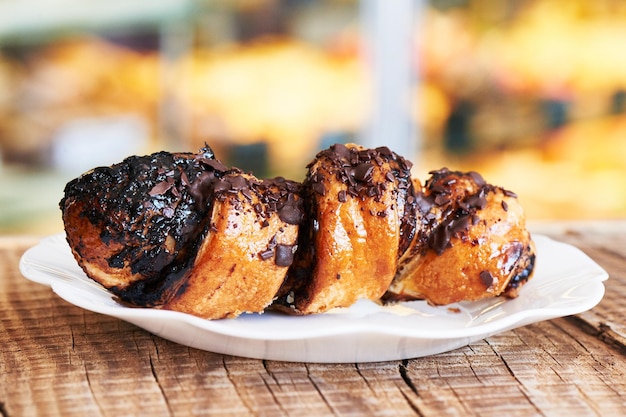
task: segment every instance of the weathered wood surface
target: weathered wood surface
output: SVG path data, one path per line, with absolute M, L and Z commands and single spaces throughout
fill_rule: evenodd
M 361 364 L 320 364 L 288 363 L 247 359 L 201 351 L 172 343 L 120 320 L 82 310 L 60 299 L 47 288 L 24 279 L 18 271 L 18 260 L 25 249 L 36 243 L 36 239 L 0 237 L 0 416 L 120 416 L 124 415 L 159 416 L 212 415 L 237 416 L 443 416 L 626 416 L 626 222 L 539 228 L 545 233 L 582 249 L 609 272 L 606 295 L 597 307 L 583 314 L 539 323 L 503 333 L 444 354 L 405 361 Z

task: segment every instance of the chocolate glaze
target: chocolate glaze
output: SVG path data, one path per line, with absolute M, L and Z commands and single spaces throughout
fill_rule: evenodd
M 487 202 L 486 197 L 489 193 L 500 191 L 510 197 L 516 197 L 514 193 L 486 182 L 481 175 L 475 172 L 450 171 L 447 167 L 442 169 L 430 172 L 431 176 L 426 182 L 423 189 L 416 194 L 418 217 L 421 221 L 419 237 L 420 243 L 414 246 L 415 255 L 430 249 L 441 255 L 449 247 L 451 238 L 455 237 L 463 239 L 469 229 L 479 221 L 478 212 L 484 208 Z M 507 210 L 506 203 L 502 203 L 503 210 Z
M 224 175 L 226 171 L 225 167 L 216 161 L 212 150 L 207 146 L 197 154 L 160 152 L 145 156 L 132 156 L 117 164 L 107 167 L 99 167 L 67 183 L 60 206 L 63 211 L 71 204 L 79 204 L 81 208 L 79 215 L 101 230 L 100 238 L 105 245 L 113 241 L 124 243 L 123 249 L 108 254 L 108 263 L 111 268 L 127 268 L 134 274 L 140 274 L 145 278 L 125 288 L 113 287 L 112 291 L 126 301 L 142 305 L 150 305 L 158 301 L 173 283 L 178 280 L 188 266 L 189 260 L 194 258 L 198 243 L 206 225 L 210 206 L 206 191 L 212 183 Z M 87 248 L 79 246 L 74 249 L 81 255 L 88 257 Z
M 487 183 L 480 174 L 473 172 L 452 171 L 446 168 L 430 172 L 431 176 L 425 183 L 423 189 L 417 192 L 416 197 L 417 217 L 420 223 L 417 228 L 419 231 L 415 245 L 411 249 L 411 256 L 417 256 L 431 250 L 441 256 L 450 246 L 452 237 L 467 241 L 469 229 L 480 222 L 479 212 L 484 209 L 487 203 L 486 197 L 489 193 L 500 192 L 511 198 L 517 198 L 516 194 L 508 190 Z M 506 274 L 514 274 L 503 293 L 511 293 L 522 285 L 529 279 L 534 267 L 535 255 L 531 247 L 523 247 L 521 243 L 512 242 L 507 249 L 507 264 L 502 266 Z M 491 287 L 493 280 L 492 274 L 488 271 L 481 271 L 480 278 L 487 288 Z M 503 211 L 508 211 L 508 204 L 503 200 L 501 206 Z
M 141 275 L 140 279 L 123 286 L 115 286 L 109 289 L 127 303 L 147 306 L 160 304 L 177 291 L 182 279 L 193 264 L 198 249 L 204 237 L 214 231 L 210 216 L 214 202 L 228 199 L 240 210 L 251 209 L 249 204 L 256 195 L 258 203 L 252 207 L 262 227 L 268 225 L 269 216 L 276 215 L 287 224 L 298 224 L 302 222 L 304 210 L 299 195 L 301 184 L 281 178 L 260 181 L 250 175 L 243 175 L 241 170 L 227 167 L 215 158 L 212 150 L 207 146 L 197 154 L 160 152 L 145 156 L 132 156 L 113 166 L 97 168 L 68 183 L 60 205 L 65 217 L 69 207 L 79 207 L 79 215 L 100 231 L 100 241 L 108 247 L 103 249 L 109 267 Z M 287 266 L 293 259 L 293 248 L 286 249 L 274 243 L 266 253 L 258 254 L 262 259 L 273 258 L 276 265 Z M 81 243 L 73 245 L 79 259 L 89 259 L 89 248 Z
M 345 203 L 352 199 L 379 201 L 384 190 L 392 189 L 398 203 L 395 207 L 402 207 L 400 230 L 400 246 L 398 250 L 398 257 L 407 249 L 416 233 L 416 202 L 410 171 L 412 164 L 386 147 L 381 147 L 374 149 L 359 149 L 339 144 L 335 144 L 317 154 L 314 160 L 307 165 L 308 172 L 303 183 L 302 192 L 305 216 L 298 237 L 298 249 L 284 285 L 279 294 L 276 304 L 292 305 L 295 293 L 299 298 L 308 299 L 307 287 L 316 263 L 316 249 L 313 243 L 317 228 L 319 212 L 317 205 L 318 197 L 327 195 L 327 187 L 331 181 L 340 181 L 347 186 L 345 190 L 340 190 L 336 196 L 338 203 Z M 374 179 L 374 170 L 387 162 L 392 169 L 381 179 Z M 372 212 L 370 215 L 384 217 L 386 212 Z M 318 164 L 323 164 L 324 170 L 312 169 Z
M 267 226 L 270 216 L 277 215 L 285 224 L 301 225 L 297 246 L 279 245 L 275 240 L 257 255 L 264 260 L 273 260 L 276 265 L 290 267 L 288 278 L 279 295 L 281 303 L 288 304 L 295 291 L 306 298 L 306 285 L 315 266 L 317 250 L 312 243 L 319 228 L 317 197 L 326 195 L 329 181 L 339 180 L 347 186 L 335 196 L 339 203 L 345 203 L 352 199 L 379 201 L 384 191 L 391 189 L 395 194 L 397 206 L 401 209 L 399 257 L 410 248 L 413 257 L 429 249 L 441 254 L 448 248 L 453 237 L 464 239 L 470 228 L 480 220 L 477 213 L 485 207 L 487 193 L 499 191 L 510 197 L 517 197 L 514 193 L 486 183 L 480 175 L 474 172 L 465 173 L 443 169 L 431 172 L 431 177 L 421 190 L 415 190 L 410 173 L 411 163 L 385 147 L 373 149 L 357 149 L 338 144 L 320 152 L 308 166 L 309 172 L 302 184 L 280 178 L 259 181 L 235 168 L 229 168 L 216 159 L 211 149 L 207 145 L 196 154 L 160 152 L 145 156 L 132 156 L 113 166 L 96 168 L 67 183 L 60 205 L 64 215 L 70 206 L 78 207 L 80 217 L 101 231 L 99 237 L 105 249 L 108 266 L 113 269 L 127 270 L 143 278 L 126 286 L 109 288 L 124 301 L 137 305 L 150 306 L 159 304 L 176 292 L 184 291 L 184 278 L 194 261 L 198 249 L 204 237 L 216 229 L 210 224 L 210 215 L 214 202 L 229 199 L 242 209 L 254 210 L 261 226 Z M 512 247 L 507 268 L 514 275 L 506 289 L 513 292 L 527 281 L 533 269 L 535 257 L 530 248 Z M 81 240 L 73 248 L 79 257 L 88 258 L 89 249 Z M 374 175 L 375 168 L 387 163 L 392 168 L 382 179 Z M 321 160 L 331 177 L 310 169 Z M 488 288 L 493 277 L 487 270 L 480 277 Z M 371 216 L 385 216 L 387 212 L 370 212 Z M 502 201 L 502 208 L 505 212 L 509 207 Z M 255 199 L 259 202 L 251 206 L 247 204 Z
M 505 294 L 517 290 L 528 281 L 533 272 L 536 258 L 535 254 L 530 247 L 527 247 L 522 255 L 518 259 L 517 266 L 517 270 L 521 269 L 521 271 L 513 276 L 507 285 L 504 291 Z

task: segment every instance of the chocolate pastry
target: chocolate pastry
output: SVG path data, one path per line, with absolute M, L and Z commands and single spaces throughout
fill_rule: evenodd
M 474 172 L 463 173 L 444 169 L 433 172 L 417 196 L 418 235 L 401 259 L 397 274 L 384 297 L 388 301 L 401 301 L 425 299 L 431 304 L 440 305 L 463 301 L 471 301 L 502 295 L 512 298 L 516 297 L 521 287 L 529 278 L 534 266 L 535 248 L 525 224 L 525 216 L 515 194 L 502 188 L 487 184 L 481 176 Z
M 165 303 L 164 308 L 193 314 L 207 318 L 235 317 L 244 312 L 262 312 L 273 300 L 283 282 L 289 266 L 293 263 L 298 234 L 298 229 L 302 216 L 302 201 L 299 197 L 299 184 L 282 179 L 266 180 L 262 181 L 249 174 L 233 173 L 226 175 L 214 184 L 212 209 L 209 216 L 210 224 L 200 244 L 196 258 L 180 288 L 172 299 Z
M 261 311 L 271 302 L 287 271 L 295 246 L 302 209 L 298 194 L 299 184 L 281 179 L 261 181 L 236 169 L 229 169 L 215 158 L 208 145 L 197 154 L 161 152 L 146 156 L 134 156 L 110 167 L 97 168 L 68 183 L 60 204 L 68 243 L 79 264 L 88 276 L 100 283 L 123 301 L 137 306 L 171 308 L 209 318 L 233 317 L 245 311 Z M 250 285 L 224 285 L 227 280 L 244 281 Z M 209 308 L 212 299 L 229 299 L 232 303 L 216 302 Z
M 176 310 L 209 319 L 235 317 L 245 312 L 262 312 L 268 308 L 299 315 L 324 312 L 336 307 L 347 307 L 360 299 L 388 302 L 422 299 L 436 305 L 500 296 L 515 297 L 534 271 L 535 247 L 526 228 L 523 211 L 514 193 L 486 183 L 480 175 L 446 170 L 433 171 L 424 185 L 410 176 L 411 163 L 385 147 L 367 149 L 354 144 L 336 145 L 317 153 L 302 184 L 281 178 L 263 180 L 221 163 L 207 145 L 196 154 L 160 152 L 145 156 L 132 156 L 113 166 L 96 168 L 67 183 L 60 205 L 68 242 L 74 256 L 86 274 L 128 305 Z
M 415 203 L 410 174 L 410 163 L 387 148 L 368 149 L 352 144 L 346 146 L 337 144 L 318 154 L 313 162 L 308 165 L 309 170 L 302 186 L 307 218 L 300 231 L 299 249 L 296 253 L 296 259 L 273 307 L 292 314 L 306 314 L 323 312 L 335 307 L 346 307 L 361 299 L 378 300 L 384 294 L 395 275 L 399 254 L 404 251 L 410 242 L 415 229 L 415 219 L 413 215 Z

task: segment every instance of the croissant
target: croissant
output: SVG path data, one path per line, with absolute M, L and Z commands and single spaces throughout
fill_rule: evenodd
M 347 307 L 360 299 L 388 302 L 422 299 L 436 305 L 503 295 L 513 299 L 532 274 L 536 250 L 525 224 L 524 213 L 514 193 L 486 183 L 478 174 L 444 170 L 434 171 L 424 185 L 411 176 L 411 163 L 387 148 L 368 149 L 355 144 L 335 145 L 316 154 L 302 183 L 281 178 L 261 179 L 219 162 L 208 144 L 197 153 L 160 153 L 131 157 L 109 167 L 98 167 L 67 183 L 60 205 L 67 241 L 73 254 L 86 275 L 112 292 L 121 301 L 130 305 L 175 310 L 214 320 L 272 309 L 296 315 L 319 313 L 338 307 Z

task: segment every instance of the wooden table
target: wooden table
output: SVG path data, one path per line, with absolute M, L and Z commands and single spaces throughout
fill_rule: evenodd
M 625 416 L 626 409 L 626 221 L 551 225 L 537 225 L 532 229 L 579 247 L 609 272 L 605 297 L 598 306 L 583 314 L 546 321 L 503 333 L 444 354 L 412 360 L 361 364 L 322 364 L 288 363 L 240 358 L 197 350 L 167 341 L 123 321 L 83 310 L 60 299 L 48 288 L 23 279 L 18 269 L 18 260 L 25 249 L 38 241 L 34 237 L 0 237 L 0 417 L 56 415 L 65 416 L 113 416 L 130 415 L 153 416 L 217 415 L 238 416 L 358 416 L 365 415 L 410 416 Z

